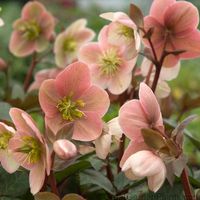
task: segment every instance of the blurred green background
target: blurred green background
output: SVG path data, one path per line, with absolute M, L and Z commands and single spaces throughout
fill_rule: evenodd
M 123 11 L 128 13 L 130 3 L 134 3 L 140 7 L 145 15 L 147 14 L 152 1 L 150 0 L 108 0 L 79 0 L 75 1 L 71 0 L 41 0 L 41 2 L 45 4 L 48 10 L 51 11 L 57 20 L 56 32 L 58 33 L 70 24 L 70 23 L 79 18 L 86 18 L 88 21 L 88 26 L 93 29 L 98 33 L 102 26 L 108 23 L 107 21 L 100 18 L 98 14 L 108 11 Z M 0 28 L 0 55 L 9 65 L 10 76 L 12 76 L 12 84 L 22 84 L 23 81 L 30 63 L 30 57 L 23 58 L 16 58 L 9 52 L 8 47 L 9 40 L 12 30 L 12 25 L 13 21 L 20 17 L 21 8 L 27 1 L 19 0 L 0 0 L 0 6 L 2 10 L 0 14 L 6 24 Z M 183 61 L 180 73 L 177 79 L 169 83 L 172 89 L 172 97 L 173 101 L 176 106 L 172 108 L 173 112 L 178 112 L 184 99 L 187 98 L 189 101 L 200 96 L 200 59 L 194 59 L 196 60 Z M 195 156 L 195 160 L 200 161 L 199 149 L 197 150 L 188 139 L 185 143 L 186 152 L 191 156 Z M 191 134 L 200 139 L 200 120 L 191 123 L 189 127 Z M 36 70 L 53 67 L 55 66 L 52 55 L 49 62 L 42 63 L 37 66 Z M 182 119 L 191 114 L 195 113 L 200 116 L 200 104 L 198 108 L 192 109 L 192 111 L 187 112 L 180 118 Z M 0 84 L 5 84 L 5 79 L 4 74 L 0 72 Z M 200 0 L 191 0 L 192 3 L 200 9 Z M 0 97 L 5 91 L 0 90 Z M 177 119 L 175 115 L 173 119 Z

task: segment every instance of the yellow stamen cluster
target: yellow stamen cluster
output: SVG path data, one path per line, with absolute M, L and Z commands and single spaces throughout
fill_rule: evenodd
M 134 30 L 131 28 L 127 26 L 120 24 L 118 32 L 118 34 L 127 38 L 130 39 L 134 38 Z
M 35 138 L 30 136 L 24 136 L 22 139 L 23 143 L 22 146 L 16 151 L 27 154 L 27 158 L 28 162 L 33 164 L 38 162 L 39 161 L 41 157 L 42 149 L 40 142 Z
M 84 113 L 80 110 L 79 110 L 80 108 L 85 106 L 85 103 L 81 100 L 80 99 L 75 101 L 72 100 L 72 94 L 71 96 L 65 97 L 61 100 L 58 102 L 57 107 L 62 116 L 63 119 L 71 122 L 75 120 L 75 119 L 79 119 L 83 117 L 84 115 Z
M 67 38 L 66 38 L 63 44 L 63 48 L 65 52 L 74 52 L 75 51 L 77 47 L 77 43 L 75 39 L 73 37 L 69 37 Z
M 119 70 L 119 67 L 121 63 L 121 60 L 117 54 L 116 50 L 114 49 L 110 49 L 106 51 L 105 51 L 103 55 L 101 56 L 99 60 L 100 60 L 99 63 L 101 72 L 103 75 L 112 76 Z
M 40 34 L 41 33 L 41 29 L 37 22 L 34 20 L 30 20 L 32 21 L 26 21 L 21 25 L 18 27 L 18 30 L 22 32 L 24 38 L 28 40 L 33 40 L 37 38 Z
M 1 134 L 0 135 L 0 149 L 4 149 L 3 150 L 7 148 L 9 141 L 12 137 L 12 134 L 9 132 L 5 132 Z

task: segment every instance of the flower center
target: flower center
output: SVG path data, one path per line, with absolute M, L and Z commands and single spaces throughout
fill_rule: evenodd
M 21 139 L 23 140 L 23 144 L 22 147 L 21 147 L 16 151 L 27 154 L 28 162 L 31 163 L 36 163 L 40 160 L 42 151 L 42 149 L 41 145 L 39 141 L 33 137 L 29 136 L 25 136 Z
M 62 116 L 63 119 L 71 122 L 75 120 L 76 119 L 80 119 L 85 114 L 80 110 L 79 110 L 80 108 L 85 106 L 85 103 L 81 100 L 80 99 L 75 101 L 72 100 L 72 95 L 71 95 L 67 97 L 65 97 L 61 100 L 58 102 L 57 107 Z
M 110 50 L 105 51 L 101 58 L 100 57 L 100 62 L 99 62 L 101 73 L 104 75 L 111 76 L 115 74 L 118 70 L 121 63 L 121 60 L 117 54 L 116 50 L 112 49 L 108 49 Z
M 134 30 L 131 28 L 127 26 L 120 24 L 120 25 L 119 29 L 118 34 L 123 36 L 129 39 L 135 38 L 134 37 Z
M 3 150 L 7 148 L 9 141 L 12 137 L 12 134 L 9 132 L 5 132 L 1 134 L 0 137 L 0 149 L 4 149 Z
M 33 40 L 35 39 L 40 35 L 41 29 L 37 22 L 34 20 L 30 20 L 32 21 L 25 21 L 19 28 L 19 32 L 20 30 L 23 34 L 23 37 L 27 39 L 28 40 Z
M 63 48 L 65 52 L 74 52 L 75 51 L 77 47 L 77 43 L 75 39 L 72 37 L 68 37 L 70 38 L 66 38 L 63 45 Z

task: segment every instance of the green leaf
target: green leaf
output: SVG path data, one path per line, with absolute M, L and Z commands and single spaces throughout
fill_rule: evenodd
M 26 194 L 29 189 L 29 185 L 28 176 L 27 172 L 23 171 L 17 171 L 16 173 L 12 174 L 8 174 L 4 169 L 0 168 L 0 196 L 11 197 L 20 197 Z
M 126 187 L 131 181 L 125 176 L 124 172 L 121 172 L 115 176 L 114 179 L 114 184 L 119 191 Z
M 105 190 L 109 193 L 113 195 L 116 193 L 116 192 L 112 184 L 108 178 L 106 177 L 100 172 L 93 170 L 85 170 L 84 172 L 80 174 L 80 179 L 81 185 L 89 184 L 93 184 L 96 185 Z
M 119 104 L 111 104 L 108 111 L 104 117 L 105 118 L 103 118 L 105 122 L 107 122 L 114 118 L 118 116 L 118 113 L 120 108 Z
M 130 17 L 138 27 L 143 27 L 144 23 L 143 19 L 144 17 L 141 10 L 136 5 L 132 4 L 130 6 Z
M 77 162 L 72 164 L 65 169 L 65 170 L 58 172 L 56 172 L 56 175 L 55 173 L 57 181 L 60 182 L 66 178 L 67 177 L 83 170 L 90 168 L 91 166 L 90 162 L 82 160 L 82 161 Z

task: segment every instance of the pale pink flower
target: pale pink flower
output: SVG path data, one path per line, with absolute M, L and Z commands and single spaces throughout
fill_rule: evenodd
M 165 98 L 170 95 L 171 90 L 167 82 L 168 81 L 170 81 L 174 79 L 178 76 L 180 69 L 180 62 L 178 62 L 174 67 L 168 68 L 169 67 L 162 66 L 159 78 L 157 87 L 156 88 L 155 95 L 159 98 Z M 140 69 L 141 69 L 142 76 L 147 77 L 149 72 L 150 70 L 151 72 L 151 76 L 150 74 L 148 85 L 151 85 L 153 82 L 155 74 L 156 67 L 155 66 L 149 59 L 145 58 L 144 58 L 141 65 Z
M 105 125 L 103 129 L 102 135 L 98 138 L 95 141 L 95 147 L 97 156 L 102 159 L 106 159 L 107 156 L 111 150 L 111 144 L 116 141 L 120 142 L 120 138 L 122 137 L 122 132 L 121 127 L 120 127 L 118 122 L 118 118 L 114 118 L 105 124 Z
M 0 123 L 0 161 L 2 166 L 8 173 L 12 173 L 16 171 L 19 167 L 19 164 L 14 160 L 12 152 L 8 149 L 10 139 L 14 136 L 15 132 L 15 131 L 12 127 L 8 126 L 5 124 L 1 122 Z
M 125 48 L 120 46 L 116 46 L 109 44 L 107 40 L 108 30 L 108 26 L 105 26 L 101 31 L 99 35 L 98 42 L 89 43 L 80 48 L 79 55 L 79 60 L 85 62 L 89 66 L 91 73 L 92 78 L 94 83 L 103 88 L 109 90 L 113 94 L 120 94 L 126 90 L 129 86 L 131 82 L 132 78 L 132 71 L 136 62 L 136 58 L 129 60 L 126 59 L 126 53 Z
M 104 13 L 99 16 L 110 21 L 112 22 L 108 25 L 108 35 L 107 39 L 109 43 L 114 45 L 121 46 L 125 46 L 126 50 L 125 56 L 126 54 L 127 59 L 131 59 L 137 56 L 138 53 L 140 49 L 141 40 L 139 35 L 137 31 L 137 27 L 133 21 L 132 21 L 128 15 L 122 12 L 107 12 L 109 13 Z
M 128 102 L 124 104 L 120 110 L 119 117 L 119 121 L 122 129 L 125 135 L 129 137 L 131 141 L 129 145 L 125 151 L 120 163 L 120 165 L 128 178 L 135 180 L 141 179 L 147 177 L 148 181 L 148 185 L 150 190 L 155 192 L 161 187 L 164 182 L 165 178 L 167 177 L 170 183 L 173 184 L 173 179 L 171 178 L 173 174 L 179 176 L 186 165 L 186 161 L 185 157 L 182 152 L 183 131 L 186 126 L 194 117 L 191 117 L 182 122 L 172 133 L 170 136 L 165 134 L 161 115 L 159 106 L 153 93 L 149 87 L 145 84 L 141 82 L 139 92 L 139 100 L 133 100 Z
M 128 158 L 122 166 L 122 171 L 124 171 L 127 177 L 132 180 L 138 180 L 147 177 L 148 181 L 148 186 L 151 191 L 155 192 L 159 191 L 158 190 L 163 184 L 165 180 L 166 176 L 166 168 L 164 163 L 162 159 L 152 152 L 147 150 L 142 150 L 134 153 L 128 157 Z M 134 143 L 133 146 L 135 145 Z M 134 148 L 136 147 L 131 147 Z
M 160 57 L 165 45 L 167 51 L 183 50 L 187 51 L 176 56 L 174 55 L 170 55 L 166 57 L 164 62 L 164 66 L 171 67 L 176 65 L 180 59 L 186 59 L 200 57 L 200 33 L 197 27 L 199 22 L 199 18 L 198 9 L 194 5 L 189 2 L 184 1 L 168 0 L 154 0 L 151 7 L 149 16 L 145 17 L 144 22 L 144 26 L 147 32 L 149 28 L 153 28 L 153 33 L 151 38 L 157 54 Z M 146 41 L 144 41 L 147 46 L 150 44 Z
M 69 66 L 56 77 L 56 79 L 52 79 L 44 81 L 39 91 L 39 99 L 41 107 L 45 114 L 45 118 L 47 126 L 52 130 L 55 135 L 60 130 L 66 126 L 73 128 L 68 132 L 72 131 L 72 139 L 78 140 L 87 141 L 93 140 L 99 137 L 102 131 L 103 125 L 101 118 L 106 112 L 109 106 L 109 98 L 107 93 L 102 89 L 97 86 L 93 85 L 90 80 L 90 74 L 89 69 L 86 64 L 79 62 L 75 62 Z
M 30 86 L 28 90 L 29 91 L 31 91 L 39 89 L 41 85 L 44 81 L 48 79 L 52 79 L 56 78 L 56 77 L 62 70 L 57 68 L 54 68 L 50 69 L 45 69 L 38 71 L 35 75 L 35 80 Z
M 137 141 L 135 140 L 139 141 L 143 140 L 143 138 L 141 134 L 141 129 L 144 128 L 150 128 L 163 132 L 164 130 L 163 122 L 162 117 L 160 110 L 160 108 L 155 96 L 152 91 L 145 83 L 141 83 L 140 85 L 139 94 L 139 100 L 134 99 L 127 102 L 120 108 L 119 115 L 119 122 L 122 129 L 126 136 L 132 140 Z
M 95 34 L 92 30 L 86 27 L 87 23 L 86 19 L 79 19 L 73 23 L 68 27 L 67 27 L 65 31 L 59 34 L 56 38 L 54 47 L 55 57 L 56 64 L 60 67 L 63 68 L 72 63 L 72 62 L 77 60 L 77 55 L 78 51 L 82 45 L 90 41 L 94 38 Z
M 21 166 L 30 171 L 29 177 L 29 181 L 32 195 L 39 192 L 43 185 L 45 178 L 46 174 L 49 175 L 50 171 L 51 163 L 50 159 L 49 150 L 44 138 L 43 137 L 30 115 L 23 111 L 17 108 L 11 108 L 10 115 L 16 127 L 17 131 L 15 135 L 11 138 L 9 144 L 9 148 L 12 152 L 15 159 Z
M 71 142 L 69 140 L 63 139 L 62 139 L 55 141 L 53 144 L 53 148 L 56 154 L 60 158 L 64 160 L 68 160 L 68 159 L 72 158 L 77 155 L 77 149 L 75 145 Z
M 36 1 L 32 1 L 30 2 L 29 2 L 24 6 L 22 11 L 21 18 L 16 20 L 13 25 L 14 30 L 11 36 L 9 47 L 10 51 L 16 56 L 21 57 L 27 56 L 31 54 L 36 51 L 36 52 L 40 52 L 44 51 L 47 47 L 50 40 L 53 34 L 55 23 L 55 21 L 53 17 L 40 2 Z

